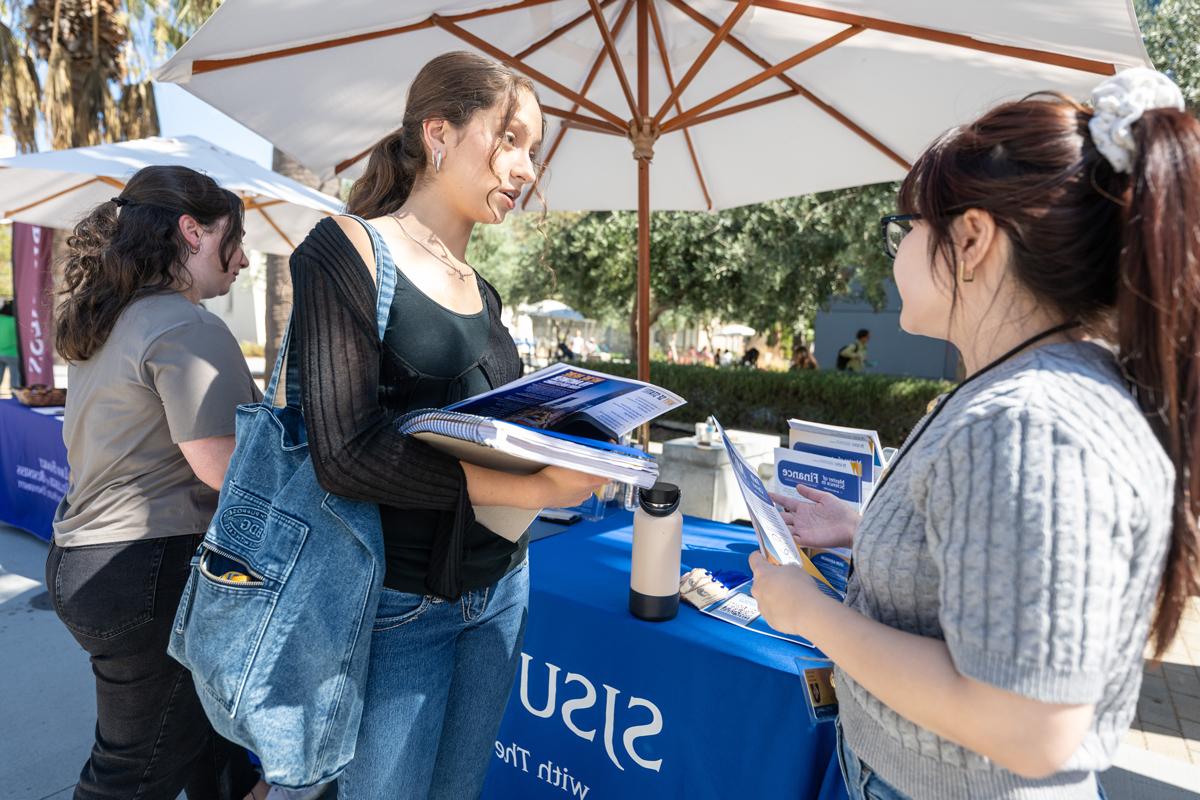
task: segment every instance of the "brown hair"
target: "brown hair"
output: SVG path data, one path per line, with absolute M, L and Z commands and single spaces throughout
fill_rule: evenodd
M 1088 126 L 1093 111 L 1061 95 L 1041 94 L 998 106 L 974 122 L 944 134 L 917 161 L 899 190 L 902 213 L 920 213 L 930 229 L 930 255 L 943 254 L 955 296 L 958 290 L 951 227 L 956 215 L 972 207 L 989 212 L 1011 242 L 1012 269 L 1018 281 L 1042 302 L 1052 305 L 1065 317 L 1116 336 L 1121 366 L 1176 470 L 1172 536 L 1152 630 L 1157 655 L 1161 655 L 1176 634 L 1187 598 L 1200 593 L 1200 543 L 1196 521 L 1200 508 L 1200 342 L 1200 121 L 1174 108 L 1148 110 L 1132 128 L 1136 151 L 1130 173 L 1117 173 L 1094 145 Z
M 189 251 L 177 222 L 185 213 L 207 228 L 225 219 L 230 220 L 221 239 L 220 257 L 226 270 L 243 236 L 243 206 L 236 194 L 220 187 L 212 178 L 184 166 L 150 166 L 135 172 L 117 198 L 100 204 L 78 223 L 67 240 L 69 253 L 65 260 L 63 297 L 56 315 L 56 347 L 61 356 L 69 361 L 85 361 L 104 345 L 120 315 L 131 302 L 145 295 L 176 291 L 191 284 L 184 265 Z
M 476 113 L 504 102 L 504 118 L 500 132 L 507 128 L 516 112 L 520 92 L 524 90 L 538 98 L 534 85 L 530 80 L 496 61 L 471 52 L 457 51 L 435 57 L 420 70 L 410 86 L 401 128 L 383 138 L 372 151 L 365 172 L 352 186 L 347 205 L 347 212 L 366 218 L 382 216 L 400 208 L 427 167 L 428 157 L 423 143 L 422 124 L 426 119 L 444 119 L 457 129 L 466 125 Z M 492 154 L 493 162 L 500 145 L 499 140 Z M 537 191 L 536 179 L 533 191 Z

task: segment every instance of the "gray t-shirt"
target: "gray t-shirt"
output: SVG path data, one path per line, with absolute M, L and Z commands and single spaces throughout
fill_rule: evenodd
M 175 292 L 137 299 L 121 314 L 105 344 L 89 359 L 69 367 L 64 433 L 70 467 L 69 488 L 55 515 L 54 540 L 62 548 L 205 532 L 215 510 L 218 494 L 197 479 L 177 443 L 233 434 L 236 405 L 261 398 L 234 337 L 219 318 Z
M 836 676 L 844 733 L 851 748 L 879 776 L 913 798 L 940 800 L 1007 798 L 1068 800 L 1097 797 L 1094 772 L 1106 769 L 1135 713 L 1149 624 L 1169 542 L 1174 474 L 1172 465 L 1128 389 L 1110 352 L 1093 343 L 1047 345 L 1017 356 L 960 390 L 908 452 L 868 507 L 854 539 L 855 572 L 845 602 L 863 614 L 895 629 L 944 640 L 959 673 L 1045 703 L 1096 704 L 1092 726 L 1061 772 L 1044 780 L 1026 780 L 902 717 L 840 670 Z

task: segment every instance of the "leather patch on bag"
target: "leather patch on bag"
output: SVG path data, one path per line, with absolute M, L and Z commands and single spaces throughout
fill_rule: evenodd
M 239 505 L 226 508 L 220 515 L 220 524 L 223 531 L 230 537 L 242 545 L 252 550 L 257 550 L 263 542 L 266 526 L 266 511 L 250 505 Z

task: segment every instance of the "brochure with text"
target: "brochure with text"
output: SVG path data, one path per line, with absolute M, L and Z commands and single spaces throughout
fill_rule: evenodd
M 762 480 L 736 448 L 721 426 L 717 421 L 717 429 L 731 463 L 735 477 L 747 506 L 763 555 L 774 564 L 801 566 L 825 593 L 840 601 L 844 598 L 820 572 L 806 555 L 798 549 L 778 509 L 772 501 Z
M 856 510 L 861 510 L 863 499 L 863 483 L 860 463 L 784 448 L 777 448 L 775 452 L 775 484 L 777 493 L 796 497 L 805 502 L 810 502 L 794 489 L 798 484 L 829 493 L 853 505 Z
M 859 465 L 863 482 L 863 504 L 868 501 L 885 465 L 882 446 L 875 431 L 824 424 L 795 419 L 790 419 L 789 424 L 789 449 L 811 454 L 850 461 Z

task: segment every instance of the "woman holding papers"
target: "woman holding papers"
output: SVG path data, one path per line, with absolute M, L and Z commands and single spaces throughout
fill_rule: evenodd
M 1178 631 L 1185 601 L 1199 593 L 1197 519 L 1200 502 L 1200 123 L 1185 111 L 1180 91 L 1165 76 L 1136 68 L 1104 81 L 1086 106 L 1056 95 L 1038 95 L 997 107 L 974 122 L 947 132 L 919 158 L 900 190 L 901 215 L 883 221 L 903 303 L 900 323 L 909 332 L 948 339 L 961 351 L 969 377 L 925 418 L 890 465 L 857 527 L 839 526 L 856 563 L 844 606 L 825 598 L 800 571 L 754 560 L 756 595 L 771 626 L 810 638 L 837 663 L 842 763 L 852 798 L 1093 798 L 1136 708 L 1147 639 L 1160 657 Z M 804 544 L 823 534 L 793 516 L 792 533 Z
M 473 504 L 535 508 L 578 504 L 603 482 L 578 472 L 551 467 L 529 476 L 514 476 L 465 463 L 397 432 L 395 418 L 410 410 L 443 406 L 519 378 L 522 362 L 502 321 L 498 292 L 464 260 L 473 226 L 502 222 L 525 190 L 536 191 L 543 124 L 532 83 L 502 65 L 461 51 L 438 56 L 421 70 L 410 86 L 402 127 L 379 143 L 349 198 L 349 215 L 322 221 L 297 249 L 291 261 L 305 423 L 318 479 L 330 493 L 379 503 L 386 555 L 386 573 L 372 640 L 363 717 L 354 759 L 339 780 L 340 796 L 355 798 L 397 797 L 468 798 L 479 794 L 519 659 L 528 597 L 526 537 L 511 543 L 475 522 Z M 396 269 L 396 289 L 382 343 L 376 325 L 376 273 Z

